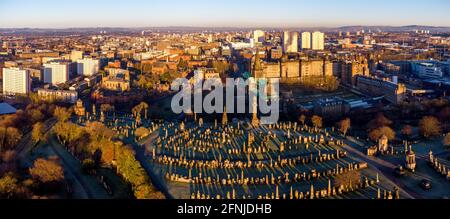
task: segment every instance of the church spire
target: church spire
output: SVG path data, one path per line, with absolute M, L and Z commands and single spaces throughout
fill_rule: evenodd
M 260 57 L 259 56 L 259 50 L 257 50 L 255 55 L 254 64 L 254 70 L 262 70 L 261 61 Z
M 223 126 L 227 125 L 228 121 L 227 116 L 227 110 L 225 106 L 224 108 L 222 118 L 222 126 Z
M 263 69 L 260 57 L 259 56 L 259 50 L 257 50 L 253 60 L 252 71 L 252 73 L 253 77 L 258 78 L 261 76 Z
M 252 125 L 256 127 L 260 125 L 260 122 L 257 116 L 258 111 L 257 106 L 257 102 L 256 97 L 253 97 L 252 112 L 252 119 L 251 121 Z

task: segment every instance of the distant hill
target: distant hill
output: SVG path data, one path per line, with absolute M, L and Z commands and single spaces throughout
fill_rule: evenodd
M 429 30 L 433 33 L 450 33 L 450 27 L 431 26 L 411 25 L 406 26 L 353 26 L 331 27 L 316 27 L 280 28 L 274 27 L 260 28 L 242 27 L 244 28 L 232 27 L 193 27 L 179 26 L 157 27 L 141 27 L 137 28 L 115 27 L 104 27 L 82 28 L 64 28 L 60 29 L 44 28 L 0 28 L 1 33 L 43 33 L 100 33 L 101 31 L 105 31 L 109 33 L 130 32 L 139 33 L 142 31 L 181 32 L 217 31 L 248 31 L 256 29 L 262 29 L 268 31 L 280 31 L 284 30 L 307 31 L 315 31 L 317 30 L 325 32 L 336 32 L 340 31 L 347 32 L 347 31 L 354 32 L 362 30 L 376 32 L 380 31 L 387 32 L 409 32 L 417 30 Z
M 379 31 L 390 32 L 406 32 L 418 30 L 430 30 L 430 32 L 450 32 L 450 27 L 429 26 L 413 25 L 410 25 L 406 26 L 345 26 L 337 28 L 335 29 L 338 31 L 356 31 L 364 29 L 365 30 Z

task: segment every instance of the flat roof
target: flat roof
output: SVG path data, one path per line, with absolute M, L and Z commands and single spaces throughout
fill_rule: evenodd
M 17 109 L 10 105 L 11 104 L 6 103 L 2 102 L 4 103 L 0 103 L 0 115 L 12 114 L 16 113 Z

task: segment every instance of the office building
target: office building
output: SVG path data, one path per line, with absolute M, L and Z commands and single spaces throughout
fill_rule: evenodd
M 277 61 L 267 62 L 259 60 L 259 64 L 256 63 L 257 60 L 253 60 L 253 74 L 255 78 L 269 78 L 292 79 L 304 79 L 317 77 L 332 76 L 333 74 L 333 62 L 326 60 L 301 60 Z
M 17 68 L 11 67 L 13 68 L 3 68 L 3 94 L 27 94 L 30 92 L 31 88 L 31 83 L 29 70 L 28 70 Z
M 265 32 L 261 30 L 255 30 L 253 33 L 253 37 L 254 43 L 263 43 L 265 39 Z
M 350 85 L 355 85 L 356 81 L 356 79 L 355 81 L 357 75 L 361 75 L 368 76 L 370 73 L 369 69 L 368 62 L 365 58 L 360 58 L 350 61 L 345 61 L 341 63 L 339 63 L 340 67 L 340 71 L 339 72 L 341 77 L 341 81 L 345 84 Z
M 315 50 L 324 50 L 324 33 L 322 33 L 317 31 L 312 33 L 312 49 Z
M 298 51 L 298 40 L 299 36 L 298 32 L 294 32 L 286 31 L 283 34 L 283 40 L 282 38 L 283 48 L 283 52 L 286 53 L 297 53 Z
M 311 49 L 311 33 L 309 32 L 303 32 L 301 35 L 301 48 L 304 49 Z
M 388 80 L 374 77 L 358 75 L 356 78 L 356 88 L 362 92 L 374 96 L 382 96 L 388 101 L 393 104 L 397 104 L 401 103 L 404 99 L 406 94 L 406 87 L 403 83 L 399 83 L 395 80 Z
M 43 75 L 44 83 L 48 83 L 54 85 L 64 83 L 68 81 L 69 79 L 70 67 L 70 63 L 66 62 L 51 62 L 43 65 Z
M 300 65 L 299 61 L 295 60 L 296 61 L 290 61 L 282 62 L 281 65 L 281 77 L 284 78 L 297 78 L 297 80 L 300 76 Z
M 443 72 L 440 66 L 439 68 L 436 64 L 427 62 L 412 62 L 411 69 L 412 67 L 412 72 L 416 75 L 421 78 L 442 78 L 443 76 Z
M 300 67 L 301 75 L 302 78 L 316 77 L 331 76 L 333 75 L 333 65 L 330 61 L 324 60 L 302 60 L 301 63 Z
M 100 64 L 99 60 L 90 58 L 85 58 L 77 61 L 77 71 L 78 75 L 91 76 L 97 73 L 98 73 Z

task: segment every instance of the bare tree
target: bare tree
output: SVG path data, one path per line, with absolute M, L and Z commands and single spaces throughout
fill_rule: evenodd
M 317 128 L 321 128 L 323 124 L 322 122 L 322 118 L 320 116 L 314 115 L 311 119 L 311 121 L 314 127 Z
M 71 109 L 67 109 L 63 107 L 56 107 L 54 111 L 54 116 L 61 122 L 65 122 L 70 118 L 71 114 L 72 114 Z
M 299 118 L 299 122 L 303 125 L 304 125 L 306 120 L 306 117 L 303 113 Z
M 339 122 L 339 129 L 344 135 L 344 136 L 346 135 L 348 130 L 351 126 L 351 122 L 350 118 L 347 118 Z
M 45 139 L 45 128 L 43 123 L 39 122 L 34 125 L 33 124 L 32 135 L 32 139 L 37 143 Z
M 378 141 L 384 134 L 389 140 L 391 140 L 395 139 L 396 133 L 395 135 L 395 131 L 390 128 L 391 127 L 385 126 L 373 130 L 369 132 L 369 138 L 374 141 Z
M 425 116 L 420 120 L 419 125 L 420 131 L 422 135 L 426 138 L 429 138 L 440 135 L 442 131 L 440 122 L 435 117 L 431 116 Z
M 63 180 L 64 178 L 64 173 L 63 169 L 61 165 L 57 160 L 53 159 L 49 159 L 47 160 L 42 158 L 38 158 L 34 163 L 32 168 L 28 169 L 32 177 L 44 183 L 51 182 L 59 182 Z

